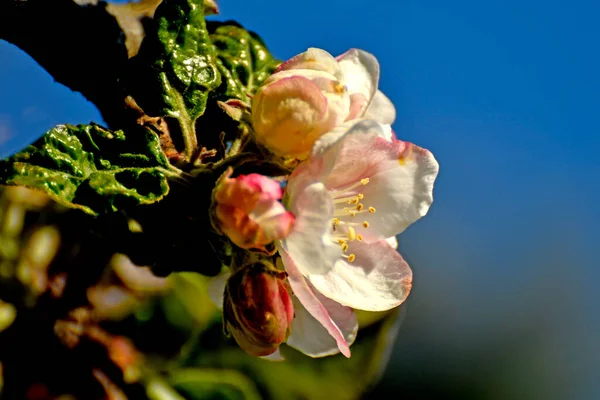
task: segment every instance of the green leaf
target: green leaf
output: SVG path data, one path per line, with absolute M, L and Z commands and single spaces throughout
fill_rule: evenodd
M 274 59 L 259 36 L 252 32 L 247 31 L 234 22 L 220 23 L 214 22 L 208 24 L 208 28 L 211 33 L 210 38 L 214 45 L 218 59 L 219 70 L 223 77 L 223 86 L 218 90 L 228 98 L 236 98 L 243 101 L 248 101 L 248 95 L 252 95 L 256 90 L 273 72 L 281 62 Z
M 157 136 L 148 131 L 143 135 L 127 136 L 121 131 L 111 131 L 94 124 L 73 126 L 69 125 L 58 125 L 24 150 L 5 160 L 0 160 L 0 184 L 15 185 L 41 190 L 58 202 L 69 207 L 80 209 L 92 215 L 114 211 L 141 204 L 149 204 L 159 201 L 168 193 L 169 189 L 165 173 L 169 165 L 163 153 Z
M 189 159 L 197 149 L 197 141 L 195 129 L 195 122 L 205 111 L 209 93 L 221 85 L 221 77 L 217 67 L 214 50 L 209 38 L 204 18 L 202 0 L 192 0 L 182 1 L 164 0 L 157 9 L 153 21 L 154 25 L 150 27 L 140 49 L 132 74 L 137 86 L 136 98 L 148 115 L 170 117 L 178 121 L 185 148 L 184 155 Z
M 220 82 L 220 76 L 215 66 L 214 56 L 205 23 L 203 12 L 203 1 L 164 1 L 154 14 L 158 24 L 158 38 L 163 47 L 164 54 L 160 54 L 155 66 L 161 69 L 160 75 L 165 89 L 163 100 L 165 100 L 167 113 L 173 116 L 177 116 L 182 113 L 187 113 L 190 120 L 195 121 L 204 111 L 209 91 L 219 86 Z

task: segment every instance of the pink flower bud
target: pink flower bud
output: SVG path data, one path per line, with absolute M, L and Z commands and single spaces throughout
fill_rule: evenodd
M 234 178 L 230 178 L 232 171 L 231 167 L 219 180 L 213 193 L 215 208 L 216 225 L 220 231 L 229 237 L 231 241 L 241 248 L 248 249 L 256 248 L 261 249 L 266 245 L 276 240 L 286 237 L 294 223 L 294 217 L 292 213 L 285 210 L 284 206 L 278 201 L 282 196 L 282 190 L 278 182 L 259 174 L 240 175 Z
M 225 288 L 224 311 L 225 324 L 226 328 L 233 336 L 239 346 L 249 354 L 255 356 L 264 356 L 274 353 L 287 338 L 291 332 L 290 325 L 294 315 L 293 305 L 284 280 L 287 276 L 285 272 L 258 263 L 243 268 L 232 275 L 229 279 Z
M 302 159 L 306 158 L 315 140 L 346 120 L 350 112 L 351 99 L 346 86 L 343 82 L 343 73 L 337 60 L 324 50 L 312 48 L 282 64 L 265 82 L 257 91 L 252 101 L 252 119 L 256 140 L 277 154 Z

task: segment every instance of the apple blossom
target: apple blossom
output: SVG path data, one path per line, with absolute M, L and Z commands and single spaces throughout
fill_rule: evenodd
M 242 248 L 247 249 L 255 248 L 260 249 L 277 239 L 285 237 L 292 228 L 294 221 L 293 213 L 285 210 L 284 206 L 278 201 L 282 195 L 282 190 L 278 182 L 262 175 L 258 174 L 241 175 L 231 179 L 232 169 L 228 169 L 218 181 L 213 192 L 214 214 L 213 222 L 216 228 L 230 238 L 233 243 Z
M 347 120 L 364 117 L 379 120 L 390 125 L 395 119 L 395 109 L 387 97 L 377 90 L 379 75 L 379 64 L 373 55 L 362 50 L 352 49 L 336 58 L 327 52 L 317 48 L 311 48 L 306 51 L 281 64 L 271 77 L 267 79 L 254 95 L 252 103 L 252 121 L 256 140 L 278 155 L 303 159 L 308 155 L 313 144 L 319 137 Z
M 345 354 L 347 349 L 340 323 L 335 321 L 322 300 L 306 291 L 317 292 L 340 306 L 369 311 L 384 311 L 400 305 L 409 294 L 412 282 L 412 273 L 408 265 L 394 247 L 394 237 L 427 213 L 433 200 L 432 191 L 439 167 L 431 152 L 391 137 L 389 126 L 370 120 L 351 121 L 316 140 L 308 159 L 297 167 L 288 181 L 286 202 L 296 218 L 295 227 L 286 238 L 278 242 L 279 252 L 289 276 L 290 286 L 304 307 L 333 337 L 338 348 Z M 295 329 L 288 342 L 307 354 L 318 355 L 326 350 L 308 341 L 296 341 L 295 336 L 303 333 Z

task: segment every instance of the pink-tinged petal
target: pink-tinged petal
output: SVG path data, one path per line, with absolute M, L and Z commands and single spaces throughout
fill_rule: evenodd
M 253 173 L 248 175 L 242 175 L 237 178 L 240 182 L 242 182 L 255 189 L 256 191 L 261 193 L 261 200 L 265 200 L 268 199 L 273 200 L 277 200 L 281 199 L 282 195 L 282 190 L 280 184 L 276 181 L 270 178 L 260 174 Z
M 296 311 L 296 316 L 291 325 L 292 332 L 287 341 L 288 345 L 312 357 L 323 357 L 337 354 L 341 351 L 333 337 L 327 331 L 302 305 L 299 300 L 293 297 L 294 306 Z M 331 315 L 336 315 L 335 309 L 338 308 L 344 313 L 351 314 L 352 322 L 347 322 L 348 327 L 345 336 L 348 345 L 351 345 L 355 338 L 358 328 L 358 324 L 354 312 L 350 309 L 321 296 L 319 296 L 335 306 L 326 307 Z M 341 352 L 347 357 L 349 357 L 349 353 Z
M 369 104 L 369 99 L 362 93 L 351 93 L 350 96 L 350 108 L 349 113 L 345 121 L 347 121 L 359 118 L 364 113 L 366 108 L 368 108 Z
M 377 90 L 366 111 L 363 118 L 372 119 L 385 124 L 393 124 L 396 118 L 396 111 L 394 106 L 390 99 L 386 96 L 379 90 Z
M 311 112 L 303 118 L 313 121 L 321 120 L 324 117 L 327 110 L 327 100 L 322 94 L 320 88 L 308 78 L 300 75 L 290 75 L 280 76 L 272 76 L 258 91 L 253 98 L 252 108 L 253 112 L 253 121 L 256 129 L 260 129 L 262 123 L 274 123 L 273 119 L 284 119 L 293 109 L 290 105 L 286 105 L 285 100 L 293 99 L 306 105 L 301 109 Z
M 283 248 L 279 250 L 288 275 L 288 280 L 294 293 L 293 299 L 295 312 L 295 316 L 291 326 L 292 332 L 286 343 L 312 357 L 322 357 L 340 352 L 347 357 L 351 357 L 349 346 L 355 338 L 358 327 L 357 319 L 352 309 L 342 306 L 312 290 L 292 258 Z
M 329 179 L 328 186 L 340 186 L 351 183 L 360 178 L 361 168 L 354 168 L 351 164 L 360 163 L 370 164 L 365 156 L 369 151 L 368 145 L 379 136 L 391 141 L 392 132 L 390 127 L 371 120 L 364 120 L 360 119 L 345 122 L 329 132 L 321 136 L 313 145 L 310 156 L 307 160 L 296 167 L 288 181 L 288 190 L 297 186 L 302 187 L 306 185 L 306 181 L 324 180 Z M 349 163 L 340 168 L 337 164 L 339 160 L 339 154 L 347 147 L 353 148 L 362 147 L 359 151 L 349 156 L 357 155 L 354 160 L 350 159 Z M 338 174 L 341 168 L 346 168 L 346 173 Z M 341 160 L 348 160 L 347 154 Z M 332 173 L 335 169 L 336 173 Z
M 341 248 L 330 239 L 331 227 L 331 221 L 333 213 L 333 206 L 331 198 L 322 183 L 312 183 L 297 192 L 294 196 L 289 196 L 294 199 L 289 206 L 291 211 L 296 217 L 294 228 L 281 244 L 294 260 L 297 266 L 303 274 L 316 273 L 324 273 L 331 269 L 341 253 Z
M 218 204 L 231 206 L 242 210 L 247 213 L 251 212 L 258 201 L 273 200 L 277 200 L 281 198 L 282 194 L 282 190 L 278 182 L 268 177 L 258 174 L 241 175 L 231 179 L 233 170 L 230 166 L 222 175 L 217 183 L 214 193 L 215 200 Z
M 305 157 L 314 142 L 322 133 L 326 132 L 335 124 L 334 113 L 328 113 L 328 98 L 312 80 L 300 75 L 285 76 L 287 71 L 282 71 L 279 76 L 272 76 L 257 92 L 253 99 L 252 106 L 252 119 L 256 140 L 277 154 L 295 157 Z M 320 71 L 307 71 L 316 74 Z
M 249 215 L 250 219 L 260 227 L 258 234 L 259 235 L 255 240 L 260 243 L 269 243 L 275 240 L 285 238 L 289 233 L 294 225 L 295 219 L 293 214 L 285 209 L 282 204 L 274 200 L 267 200 L 265 201 L 260 201 Z
M 401 255 L 384 240 L 371 243 L 366 243 L 359 241 L 350 242 L 348 253 L 355 254 L 354 262 L 348 262 L 344 259 L 338 262 L 331 271 L 323 275 L 309 275 L 308 279 L 319 292 L 343 305 L 357 309 L 369 311 L 386 311 L 399 305 L 408 297 L 412 284 L 412 271 Z
M 369 184 L 360 189 L 363 194 L 365 207 L 373 207 L 377 212 L 360 215 L 361 220 L 368 222 L 369 228 L 364 231 L 375 231 L 384 237 L 389 237 L 401 233 L 410 225 L 422 217 L 426 215 L 433 201 L 433 186 L 439 170 L 439 166 L 432 153 L 410 143 L 397 140 L 392 143 L 379 139 L 376 144 L 382 149 L 381 153 L 386 154 L 386 158 L 380 161 L 378 165 L 366 172 L 370 180 Z
M 402 232 L 411 224 L 425 215 L 433 201 L 433 186 L 439 170 L 439 165 L 431 153 L 410 143 L 394 139 L 390 142 L 386 136 L 391 134 L 389 126 L 370 120 L 350 121 L 350 127 L 345 134 L 335 131 L 322 137 L 315 144 L 312 154 L 303 169 L 310 172 L 315 178 L 323 181 L 330 193 L 343 192 L 347 195 L 363 194 L 363 202 L 365 209 L 373 207 L 376 213 L 363 212 L 356 217 L 359 223 L 366 221 L 369 225 L 369 229 L 356 231 L 369 240 L 390 237 Z M 369 183 L 349 191 L 343 190 L 366 178 L 370 179 Z M 295 172 L 290 179 L 292 186 L 297 176 Z M 306 173 L 301 170 L 298 174 Z
M 305 187 L 317 181 L 322 181 L 324 177 L 328 176 L 335 166 L 339 147 L 334 146 L 342 137 L 346 135 L 350 127 L 357 123 L 357 121 L 350 121 L 342 124 L 319 138 L 313 145 L 310 156 L 306 161 L 299 164 L 294 170 L 287 183 L 287 191 L 290 198 L 294 198 L 294 193 L 299 193 L 305 189 Z
M 327 72 L 316 70 L 291 70 L 280 72 L 266 80 L 265 85 L 264 94 L 269 96 L 274 93 L 266 86 L 273 85 L 278 85 L 281 80 L 285 82 L 290 79 L 296 80 L 298 78 L 308 79 L 313 85 L 317 87 L 327 100 L 326 107 L 326 114 L 321 120 L 319 136 L 324 133 L 332 129 L 346 120 L 350 109 L 351 101 L 346 86 L 342 84 L 335 76 Z M 304 96 L 297 96 L 297 93 L 291 87 L 286 90 L 287 98 L 278 102 L 284 104 L 295 96 L 302 98 Z M 289 118 L 289 115 L 282 115 L 281 118 Z M 300 119 L 297 115 L 293 118 Z M 311 86 L 310 91 L 315 90 Z M 301 112 L 304 110 L 298 109 L 297 111 Z M 303 90 L 308 90 L 308 88 L 303 88 Z
M 297 55 L 281 64 L 273 73 L 277 73 L 283 71 L 303 69 L 322 71 L 332 74 L 340 81 L 343 77 L 340 66 L 336 60 L 331 54 L 324 50 L 316 48 L 310 48 L 305 52 Z
M 360 109 L 355 117 L 362 117 L 365 113 L 370 102 L 373 98 L 377 89 L 379 78 L 379 64 L 376 58 L 371 54 L 362 50 L 356 49 L 351 49 L 337 58 L 344 75 L 344 82 L 347 86 L 352 99 L 356 102 L 360 102 Z M 363 96 L 351 96 L 355 94 L 359 94 Z
M 318 179 L 322 179 L 328 189 L 337 190 L 359 181 L 363 178 L 383 159 L 388 155 L 381 153 L 380 148 L 375 146 L 378 138 L 385 138 L 389 135 L 388 126 L 384 125 L 372 120 L 354 120 L 346 123 L 338 129 L 321 137 L 315 144 L 311 153 L 311 157 L 308 162 L 316 165 L 321 164 L 327 167 L 319 169 L 312 169 L 311 173 Z

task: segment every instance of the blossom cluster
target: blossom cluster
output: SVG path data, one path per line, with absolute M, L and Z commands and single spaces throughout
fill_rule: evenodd
M 276 179 L 258 174 L 238 175 L 231 168 L 220 178 L 213 192 L 212 220 L 216 229 L 233 243 L 233 249 L 247 253 L 240 264 L 232 265 L 217 291 L 222 300 L 226 328 L 245 351 L 256 356 L 272 355 L 283 342 L 315 358 L 340 353 L 348 357 L 359 327 L 354 310 L 379 311 L 389 310 L 403 303 L 412 288 L 412 271 L 397 250 L 396 236 L 427 213 L 433 199 L 433 188 L 439 167 L 432 153 L 411 143 L 398 140 L 390 127 L 397 115 L 393 103 L 378 89 L 379 65 L 374 55 L 354 48 L 335 58 L 322 49 L 311 48 L 280 65 L 255 93 L 250 108 L 251 135 L 255 143 L 278 160 L 295 166 L 289 175 Z

